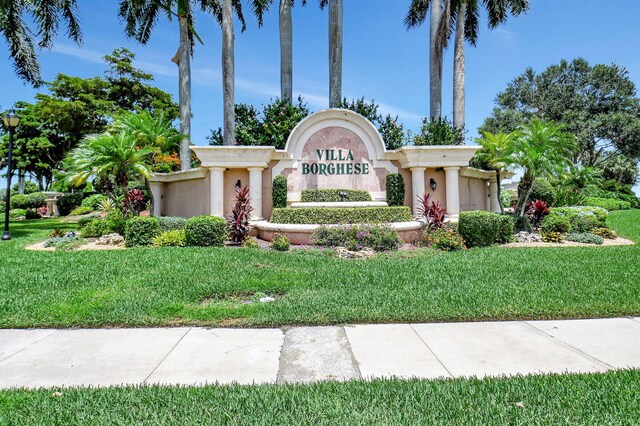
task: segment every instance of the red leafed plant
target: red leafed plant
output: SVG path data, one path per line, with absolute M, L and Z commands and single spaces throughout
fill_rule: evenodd
M 431 201 L 431 194 L 424 194 L 424 196 L 418 198 L 420 205 L 418 209 L 420 216 L 426 219 L 429 228 L 442 228 L 445 224 L 444 220 L 447 213 L 445 209 L 441 206 L 440 201 Z
M 128 192 L 128 196 L 129 202 L 135 211 L 138 214 L 145 209 L 145 204 L 144 195 L 142 191 L 138 189 L 130 189 Z
M 229 215 L 227 219 L 229 236 L 232 242 L 238 244 L 242 243 L 249 235 L 251 229 L 249 223 L 250 215 L 253 209 L 250 205 L 249 192 L 249 188 L 247 187 L 242 188 L 236 187 L 236 193 L 235 204 L 230 215 Z
M 546 215 L 547 216 L 550 212 L 547 203 L 541 200 L 537 200 L 534 202 L 530 202 L 527 208 L 527 215 L 532 226 L 532 227 L 537 229 L 540 225 Z

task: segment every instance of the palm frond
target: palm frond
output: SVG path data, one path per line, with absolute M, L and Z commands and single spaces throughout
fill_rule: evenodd
M 405 18 L 404 23 L 407 28 L 413 28 L 419 26 L 425 22 L 429 8 L 430 4 L 430 0 L 412 0 L 409 9 Z

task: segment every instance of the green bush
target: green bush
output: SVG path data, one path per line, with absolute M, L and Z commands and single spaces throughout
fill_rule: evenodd
M 606 239 L 616 239 L 617 235 L 614 231 L 607 227 L 601 227 L 595 229 L 591 231 L 592 234 L 600 236 Z
M 6 206 L 6 202 L 1 200 L 0 201 L 0 212 L 4 213 L 5 211 Z
M 160 234 L 160 230 L 158 222 L 155 217 L 135 217 L 130 219 L 126 222 L 124 238 L 126 246 L 131 247 L 148 246 L 152 243 L 153 239 Z
M 281 234 L 277 234 L 272 242 L 270 246 L 273 250 L 280 251 L 288 251 L 290 247 L 290 242 L 289 238 L 285 235 Z
M 311 240 L 315 245 L 323 247 L 344 247 L 349 250 L 356 251 L 368 248 L 378 252 L 398 249 L 402 246 L 403 242 L 398 233 L 395 229 L 388 225 L 346 225 L 342 226 L 322 226 L 315 230 L 311 236 Z
M 551 208 L 549 213 L 555 214 L 559 214 L 570 219 L 570 223 L 573 218 L 577 217 L 590 216 L 595 217 L 602 226 L 606 225 L 608 213 L 606 209 L 600 207 L 580 206 L 575 206 L 571 207 L 567 207 Z
M 275 177 L 273 181 L 272 192 L 273 208 L 283 208 L 287 207 L 287 185 L 288 187 L 287 178 L 284 176 L 280 175 Z
M 421 244 L 434 249 L 442 251 L 456 251 L 465 249 L 465 245 L 464 240 L 459 233 L 449 227 L 445 227 L 441 228 L 438 228 L 432 231 L 427 229 L 422 233 Z
M 458 225 L 458 230 L 468 247 L 483 247 L 490 246 L 497 243 L 506 243 L 511 241 L 513 232 L 514 224 L 513 218 L 506 215 L 501 215 L 485 211 L 470 211 L 460 213 Z
M 179 229 L 177 230 L 171 230 L 165 231 L 160 234 L 152 239 L 152 245 L 156 247 L 182 247 L 186 246 L 186 235 L 184 229 Z
M 529 199 L 531 201 L 541 200 L 547 203 L 547 205 L 555 205 L 556 197 L 556 191 L 549 181 L 543 178 L 535 179 Z
M 551 213 L 545 217 L 542 222 L 540 228 L 541 234 L 553 232 L 558 233 L 565 234 L 571 231 L 571 226 L 569 218 L 558 214 Z
M 412 220 L 411 211 L 409 207 L 360 207 L 356 208 L 288 208 L 274 209 L 271 218 L 271 223 L 302 224 L 346 224 L 371 223 L 408 222 Z
M 12 218 L 25 217 L 27 213 L 27 210 L 25 209 L 11 209 L 9 213 L 10 213 L 10 218 Z
M 573 217 L 569 219 L 572 231 L 576 233 L 588 233 L 601 226 L 601 224 L 595 216 L 585 215 L 579 215 Z
M 514 228 L 515 232 L 520 232 L 522 231 L 530 233 L 533 231 L 531 223 L 527 215 L 523 216 L 516 216 L 515 219 Z
M 97 238 L 108 234 L 112 232 L 109 221 L 97 219 L 93 219 L 81 227 L 80 234 L 82 238 Z
M 81 207 L 89 207 L 95 210 L 97 209 L 102 201 L 103 200 L 108 198 L 105 195 L 101 194 L 94 194 L 84 199 L 81 203 Z
M 560 243 L 564 241 L 566 236 L 566 234 L 558 232 L 552 231 L 548 231 L 550 232 L 543 232 L 541 235 L 543 242 L 552 243 Z
M 123 214 L 121 210 L 116 209 L 109 211 L 103 220 L 107 223 L 109 228 L 111 232 L 120 234 L 124 236 L 126 223 L 128 217 Z
M 403 206 L 405 197 L 405 185 L 403 177 L 397 173 L 393 173 L 386 176 L 386 194 L 387 202 L 389 206 Z
M 351 202 L 372 201 L 371 196 L 368 192 L 363 190 L 341 189 L 303 189 L 301 195 L 301 202 Z M 344 198 L 340 196 L 340 192 L 347 195 Z
M 72 194 L 67 194 L 62 196 L 58 198 L 57 203 L 58 210 L 61 216 L 65 216 L 69 215 L 72 210 L 80 206 L 83 199 L 83 195 L 79 193 Z
M 25 219 L 30 220 L 36 219 L 40 219 L 41 217 L 41 215 L 34 209 L 27 209 L 25 215 Z
M 260 245 L 254 238 L 248 237 L 243 241 L 242 246 L 243 248 L 256 249 L 260 248 Z
M 578 232 L 576 233 L 572 233 L 567 236 L 567 241 L 578 242 L 587 244 L 602 245 L 604 242 L 604 238 L 601 236 L 586 232 Z
M 590 197 L 586 197 L 584 203 L 585 205 L 590 206 L 600 207 L 605 209 L 609 211 L 622 210 L 628 210 L 631 208 L 631 204 L 627 201 L 616 199 L 606 198 Z
M 25 209 L 30 208 L 29 198 L 27 195 L 18 194 L 11 196 L 10 203 L 11 210 L 12 209 Z
M 90 213 L 91 213 L 95 210 L 91 207 L 87 206 L 81 206 L 72 210 L 70 213 L 71 216 L 77 216 L 84 215 Z
M 227 239 L 227 223 L 223 218 L 212 216 L 199 216 L 188 219 L 185 225 L 186 244 L 189 246 L 214 246 L 221 247 Z
M 157 217 L 158 222 L 161 233 L 162 232 L 181 230 L 184 230 L 187 220 L 187 219 L 183 217 L 174 217 L 164 216 L 162 217 Z

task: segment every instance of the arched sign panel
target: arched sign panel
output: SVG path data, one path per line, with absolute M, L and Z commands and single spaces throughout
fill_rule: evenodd
M 374 125 L 359 114 L 347 110 L 331 109 L 311 115 L 296 126 L 289 138 L 286 148 L 288 158 L 281 160 L 273 169 L 273 177 L 281 174 L 287 177 L 289 201 L 298 201 L 302 190 L 314 188 L 329 189 L 356 189 L 369 191 L 374 199 L 384 199 L 386 195 L 386 175 L 398 170 L 390 161 L 384 159 L 385 150 L 383 142 Z

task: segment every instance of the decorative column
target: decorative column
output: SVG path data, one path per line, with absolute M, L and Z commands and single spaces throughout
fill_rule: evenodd
M 249 175 L 249 194 L 251 201 L 251 205 L 253 208 L 251 220 L 263 220 L 262 207 L 262 173 L 264 169 L 260 167 L 248 167 Z
M 65 194 L 58 192 L 44 192 L 45 200 L 47 207 L 47 217 L 58 217 L 59 213 L 57 205 L 57 199 Z
M 412 182 L 413 214 L 418 216 L 420 203 L 418 202 L 419 197 L 423 197 L 425 193 L 425 175 L 426 167 L 414 167 L 410 169 L 412 173 Z
M 501 213 L 500 205 L 500 201 L 498 198 L 498 186 L 497 181 L 492 180 L 489 187 L 490 211 L 496 213 Z
M 446 209 L 449 216 L 457 216 L 460 212 L 459 178 L 459 173 L 460 167 L 445 167 L 446 185 Z
M 161 182 L 155 182 L 151 181 L 149 184 L 151 192 L 153 202 L 152 203 L 153 209 L 151 215 L 157 217 L 161 216 L 163 204 L 162 195 L 163 197 L 163 190 L 164 184 Z
M 224 217 L 224 173 L 227 168 L 221 167 L 209 167 L 210 175 L 210 214 L 213 216 Z

